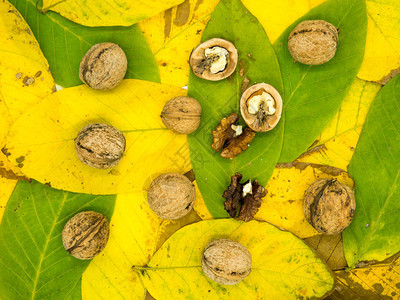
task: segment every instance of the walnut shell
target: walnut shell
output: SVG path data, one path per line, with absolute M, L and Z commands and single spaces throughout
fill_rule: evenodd
M 189 61 L 191 67 L 194 74 L 199 77 L 207 80 L 216 81 L 224 79 L 228 77 L 233 73 L 236 68 L 237 63 L 238 59 L 238 54 L 236 49 L 234 45 L 230 42 L 226 40 L 219 38 L 214 38 L 204 42 L 196 47 L 192 52 Z M 212 48 L 218 46 L 228 51 L 228 55 L 226 57 L 226 65 L 224 69 L 216 73 L 212 73 L 210 69 L 213 60 L 207 59 L 205 53 L 206 49 Z
M 307 65 L 318 65 L 326 63 L 334 57 L 338 46 L 338 30 L 331 24 L 322 20 L 308 20 L 302 22 L 296 26 L 290 34 L 288 40 L 288 48 L 290 53 L 294 60 Z
M 77 214 L 70 219 L 65 225 L 62 232 L 62 240 L 65 250 L 69 252 L 73 256 L 79 259 L 84 260 L 91 259 L 100 253 L 105 247 L 107 243 L 109 235 L 109 224 L 105 216 L 97 212 L 91 211 L 85 211 Z
M 178 134 L 189 134 L 195 131 L 199 127 L 201 114 L 202 109 L 200 103 L 195 99 L 190 97 L 182 96 L 181 97 L 177 97 L 170 100 L 166 103 L 161 113 L 161 117 L 163 124 L 174 132 Z
M 89 124 L 80 130 L 75 140 L 75 147 L 78 158 L 84 163 L 92 167 L 100 169 L 107 169 L 116 166 L 122 158 L 125 148 L 126 143 L 125 138 L 121 132 L 112 126 L 105 124 L 98 124 Z
M 246 124 L 253 130 L 259 132 L 264 132 L 272 130 L 278 123 L 281 117 L 283 104 L 282 99 L 278 91 L 272 86 L 268 84 L 264 83 L 259 83 L 249 87 L 242 95 L 240 102 L 240 108 L 241 114 Z M 254 96 L 258 96 L 263 94 L 264 92 L 270 95 L 273 99 L 275 103 L 275 112 L 272 114 L 268 114 L 265 107 L 259 107 L 259 111 L 254 114 L 250 113 L 249 108 L 249 104 L 251 100 Z
M 175 173 L 167 173 L 159 176 L 152 181 L 147 194 L 148 204 L 155 214 L 161 218 L 171 220 L 179 219 L 189 213 L 192 209 L 195 199 L 195 188 L 191 181 L 186 176 Z
M 353 190 L 347 186 L 334 179 L 319 179 L 310 185 L 309 188 L 305 191 L 303 207 L 305 216 L 307 220 L 318 232 L 329 235 L 337 234 L 341 232 L 350 225 L 355 213 L 356 204 Z
M 120 84 L 124 77 L 127 69 L 127 59 L 124 52 L 119 45 L 112 43 L 99 43 L 90 48 L 81 61 L 79 71 L 79 79 L 94 89 L 104 90 L 108 90 L 113 88 Z
M 250 274 L 251 270 L 252 258 L 250 252 L 244 246 L 237 242 L 227 239 L 218 239 L 210 242 L 206 247 L 203 254 L 202 263 L 202 268 L 207 277 L 220 284 L 227 285 L 233 285 L 238 283 Z

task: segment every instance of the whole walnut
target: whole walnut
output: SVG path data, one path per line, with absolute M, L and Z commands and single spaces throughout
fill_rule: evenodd
M 126 143 L 124 136 L 120 131 L 110 125 L 93 123 L 95 124 L 89 124 L 80 130 L 75 140 L 75 147 L 78 158 L 83 162 L 88 165 L 95 168 L 102 169 L 112 168 L 118 164 L 122 157 L 125 149 Z
M 201 114 L 201 106 L 199 102 L 195 99 L 190 97 L 182 96 L 181 97 L 177 97 L 170 100 L 166 103 L 161 113 L 161 117 L 162 121 L 166 127 L 170 129 L 174 132 L 180 134 L 189 134 L 195 131 L 199 127 Z
M 202 268 L 207 277 L 220 284 L 227 285 L 233 285 L 238 283 L 250 274 L 251 270 L 252 258 L 250 252 L 244 246 L 237 242 L 227 239 L 218 239 L 210 242 L 204 250 L 202 261 Z
M 165 174 L 162 174 L 152 181 L 147 194 L 148 204 L 155 214 L 161 218 L 171 220 L 179 219 L 189 213 L 192 209 L 195 199 L 195 188 L 191 181 L 186 176 L 175 173 L 169 173 Z
M 105 216 L 97 212 L 91 211 L 85 211 L 79 213 L 74 216 L 66 223 L 62 232 L 62 240 L 65 250 L 69 252 L 69 254 L 79 259 L 84 260 L 91 259 L 100 253 L 105 247 L 107 243 L 109 235 L 109 224 Z
M 104 90 L 108 90 L 113 88 L 120 84 L 124 77 L 127 69 L 127 59 L 125 54 L 119 45 L 112 43 L 99 43 L 90 48 L 81 61 L 79 71 L 79 79 L 94 89 Z
M 307 65 L 318 65 L 326 63 L 334 57 L 338 46 L 338 30 L 331 24 L 322 20 L 308 20 L 302 22 L 296 26 L 290 34 L 288 40 L 288 48 L 290 53 L 294 60 Z
M 319 179 L 310 185 L 308 189 L 305 191 L 303 207 L 305 216 L 307 220 L 318 232 L 329 235 L 337 234 L 341 232 L 350 225 L 355 213 L 356 204 L 353 190 L 349 187 L 334 179 Z

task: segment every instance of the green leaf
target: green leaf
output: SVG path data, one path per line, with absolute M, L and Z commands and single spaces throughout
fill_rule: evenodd
M 281 120 L 284 125 L 284 139 L 279 162 L 291 162 L 306 150 L 318 137 L 338 111 L 340 106 L 359 70 L 364 56 L 367 26 L 366 6 L 364 0 L 329 0 L 313 9 L 290 26 L 285 31 L 274 44 L 276 52 L 281 68 L 284 86 L 284 103 L 285 119 Z M 299 63 L 294 63 L 287 46 L 288 34 L 302 21 L 312 19 L 326 20 L 339 29 L 339 39 L 337 52 L 333 59 L 322 65 L 310 66 Z
M 238 50 L 239 54 L 238 66 L 234 74 L 228 78 L 218 82 L 211 82 L 199 78 L 191 72 L 189 79 L 188 95 L 200 101 L 203 110 L 200 128 L 193 134 L 188 136 L 192 164 L 200 190 L 207 206 L 214 217 L 223 217 L 228 216 L 223 207 L 222 193 L 228 186 L 232 175 L 236 172 L 242 173 L 244 179 L 257 179 L 265 185 L 271 175 L 279 156 L 282 139 L 283 127 L 279 125 L 272 131 L 265 133 L 258 133 L 248 149 L 232 160 L 224 159 L 211 148 L 212 138 L 211 131 L 215 130 L 221 119 L 234 112 L 240 114 L 239 105 L 242 83 L 245 78 L 249 79 L 250 84 L 265 82 L 274 86 L 281 93 L 283 89 L 279 66 L 274 51 L 262 26 L 238 0 L 222 0 L 214 11 L 202 37 L 202 42 L 215 37 L 223 38 L 232 42 Z
M 350 226 L 343 234 L 345 254 L 349 266 L 355 266 L 358 262 L 368 260 L 382 260 L 394 254 L 400 250 L 400 226 L 399 222 L 400 214 L 400 146 L 400 76 L 396 76 L 386 86 L 382 88 L 372 104 L 362 131 L 356 150 L 349 167 L 349 172 L 355 180 L 356 184 L 355 194 L 357 205 L 355 216 Z
M 231 219 L 221 219 L 199 222 L 182 228 L 166 241 L 153 257 L 147 266 L 133 268 L 140 273 L 144 283 L 151 295 L 157 299 L 310 299 L 321 297 L 333 287 L 334 280 L 329 270 L 325 265 L 304 242 L 288 232 L 280 230 L 265 222 L 250 221 L 246 223 Z M 252 257 L 251 273 L 240 282 L 231 286 L 218 284 L 209 279 L 202 270 L 201 263 L 203 250 L 211 240 L 226 238 L 240 243 L 248 249 Z
M 57 84 L 66 87 L 74 86 L 82 84 L 79 78 L 79 65 L 82 58 L 87 51 L 95 44 L 102 42 L 113 42 L 119 44 L 126 54 L 128 61 L 128 68 L 125 78 L 147 80 L 156 82 L 160 82 L 160 78 L 157 64 L 155 58 L 140 29 L 137 25 L 126 27 L 86 27 L 70 21 L 53 12 L 41 13 L 36 6 L 38 1 L 34 0 L 9 0 L 19 11 L 29 25 L 37 39 L 43 52 L 49 63 L 51 71 Z M 41 1 L 39 1 L 39 7 L 41 7 Z
M 115 196 L 101 196 L 78 194 L 53 189 L 34 181 L 30 183 L 21 180 L 17 185 L 7 205 L 0 228 L 0 293 L 3 299 L 35 299 L 54 298 L 61 299 L 68 298 L 72 299 L 76 298 L 80 289 L 81 276 L 90 261 L 79 260 L 69 255 L 64 249 L 62 244 L 61 233 L 65 224 L 72 216 L 81 211 L 93 210 L 102 213 L 110 220 L 115 205 Z

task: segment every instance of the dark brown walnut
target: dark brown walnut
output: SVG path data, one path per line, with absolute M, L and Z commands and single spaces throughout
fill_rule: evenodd
M 221 154 L 222 158 L 232 159 L 242 152 L 246 150 L 251 142 L 255 136 L 255 132 L 249 128 L 246 128 L 242 133 L 242 126 L 236 124 L 239 118 L 237 114 L 233 113 L 227 117 L 222 119 L 216 130 L 212 131 L 213 138 L 213 142 L 211 146 L 214 150 L 218 152 L 222 149 Z
M 234 45 L 230 42 L 226 40 L 218 38 L 213 38 L 199 45 L 192 52 L 189 61 L 192 70 L 195 75 L 203 79 L 214 81 L 222 80 L 230 76 L 234 71 L 237 65 L 238 57 L 237 51 Z
M 294 60 L 307 65 L 318 65 L 326 63 L 334 57 L 338 46 L 338 30 L 331 24 L 323 20 L 308 20 L 302 22 L 296 26 L 290 34 L 288 40 L 288 48 L 290 53 Z
M 171 220 L 179 219 L 189 213 L 193 207 L 195 199 L 195 188 L 191 181 L 186 176 L 175 173 L 169 173 L 165 174 L 162 174 L 152 181 L 147 194 L 148 204 L 155 214 L 161 218 Z
M 218 239 L 210 242 L 204 249 L 202 260 L 202 267 L 203 271 L 207 277 L 216 282 L 223 285 L 233 285 L 238 283 L 250 274 L 251 271 L 252 259 L 251 253 L 241 244 L 235 241 L 227 239 Z
M 184 96 L 180 96 L 182 97 L 177 97 L 170 100 L 166 103 L 161 113 L 161 117 L 162 121 L 166 127 L 170 129 L 174 132 L 178 134 L 189 134 L 195 131 L 199 127 L 202 109 L 200 103 L 195 99 L 190 97 Z
M 124 152 L 126 144 L 125 138 L 121 132 L 112 126 L 105 124 L 96 124 L 89 124 L 80 130 L 75 140 L 75 147 L 78 158 L 86 164 L 92 167 L 100 169 L 107 169 L 116 166 L 120 161 Z
M 264 187 L 259 184 L 257 180 L 252 181 L 248 180 L 243 184 L 239 183 L 243 176 L 239 173 L 237 173 L 231 177 L 231 181 L 230 185 L 227 190 L 223 193 L 222 197 L 226 199 L 224 203 L 225 210 L 226 210 L 232 218 L 236 217 L 239 206 L 241 206 L 239 213 L 238 218 L 246 222 L 252 220 L 258 211 L 260 207 L 262 202 L 262 198 L 266 196 L 266 191 Z
M 79 259 L 84 260 L 91 259 L 100 253 L 105 247 L 107 243 L 109 235 L 109 224 L 105 216 L 97 212 L 91 211 L 85 211 L 77 214 L 70 219 L 65 225 L 62 232 L 62 240 L 65 250 L 69 252 L 69 254 Z
M 355 213 L 356 204 L 353 190 L 347 186 L 334 179 L 319 179 L 310 185 L 308 189 L 305 191 L 303 207 L 305 216 L 307 220 L 318 232 L 329 235 L 337 234 L 341 232 L 350 225 Z
M 82 82 L 83 82 L 94 89 L 104 90 L 108 90 L 113 88 L 120 84 L 124 77 L 127 69 L 127 59 L 125 54 L 119 45 L 112 43 L 101 43 L 95 45 L 91 48 L 90 48 L 81 61 L 79 71 L 79 76 Z
M 260 83 L 251 86 L 243 93 L 240 102 L 240 106 L 241 114 L 246 124 L 253 130 L 259 132 L 264 132 L 272 130 L 278 123 L 281 117 L 283 104 L 282 99 L 278 91 L 271 85 L 264 83 Z

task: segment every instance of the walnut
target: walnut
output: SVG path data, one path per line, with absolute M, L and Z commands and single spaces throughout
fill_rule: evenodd
M 302 22 L 296 26 L 290 34 L 288 40 L 288 48 L 290 53 L 294 60 L 307 65 L 318 65 L 326 63 L 334 57 L 338 46 L 338 30 L 331 24 L 322 20 L 308 20 Z
M 192 51 L 189 61 L 192 70 L 195 75 L 203 79 L 215 81 L 224 79 L 231 75 L 234 71 L 236 67 L 238 59 L 238 54 L 236 49 L 232 43 L 226 40 L 218 38 L 213 38 L 201 44 Z
M 224 203 L 225 210 L 228 212 L 231 217 L 235 218 L 240 204 L 242 204 L 239 213 L 238 218 L 246 222 L 252 220 L 258 211 L 260 207 L 262 202 L 262 198 L 266 196 L 267 193 L 264 187 L 259 184 L 257 180 L 252 181 L 248 180 L 243 184 L 239 183 L 243 176 L 239 173 L 237 173 L 231 177 L 231 183 L 227 190 L 223 193 L 222 197 L 226 199 Z
M 282 99 L 278 91 L 271 85 L 264 83 L 260 83 L 251 86 L 243 93 L 240 102 L 240 106 L 241 114 L 246 124 L 253 130 L 259 132 L 264 132 L 272 130 L 278 123 L 281 117 L 283 104 Z
M 78 158 L 84 163 L 94 168 L 103 169 L 111 168 L 117 165 L 120 161 L 124 152 L 126 144 L 125 138 L 121 132 L 112 126 L 105 124 L 96 124 L 89 124 L 80 130 L 75 140 L 75 147 Z
M 329 235 L 337 234 L 341 232 L 350 225 L 355 213 L 356 204 L 353 190 L 347 186 L 334 179 L 319 179 L 310 185 L 308 189 L 305 191 L 303 207 L 305 216 L 307 220 L 318 232 Z
M 232 240 L 226 239 L 218 239 L 210 242 L 204 250 L 202 260 L 202 268 L 207 277 L 220 284 L 227 285 L 234 285 L 241 281 L 250 274 L 251 271 L 252 257 L 249 251 L 241 244 Z
M 119 45 L 112 43 L 102 43 L 94 45 L 92 48 L 90 48 L 81 61 L 79 71 L 79 76 L 82 81 L 94 89 L 104 90 L 108 90 L 113 88 L 120 84 L 124 77 L 127 69 L 127 59 L 124 52 Z
M 189 213 L 193 207 L 195 199 L 195 188 L 191 181 L 186 176 L 175 173 L 169 173 L 165 174 L 162 174 L 152 181 L 147 194 L 148 204 L 155 214 L 161 218 L 171 220 L 179 219 Z
M 221 156 L 224 158 L 232 159 L 242 152 L 246 150 L 248 146 L 255 136 L 255 132 L 249 128 L 246 128 L 242 133 L 242 128 L 240 125 L 236 126 L 235 124 L 239 118 L 237 114 L 233 113 L 227 117 L 222 119 L 220 123 L 217 127 L 215 131 L 212 131 L 213 138 L 213 142 L 211 146 L 214 150 L 218 152 L 222 149 Z
M 105 216 L 97 212 L 91 211 L 85 211 L 79 213 L 74 216 L 66 223 L 62 232 L 62 240 L 65 250 L 69 252 L 69 254 L 79 259 L 84 260 L 91 259 L 100 253 L 105 247 L 107 243 L 109 235 L 109 224 Z
M 199 127 L 201 114 L 202 109 L 200 103 L 195 99 L 190 97 L 184 96 L 180 96 L 182 97 L 177 97 L 170 100 L 166 103 L 161 114 L 161 119 L 165 126 L 173 131 L 178 134 L 189 134 L 195 131 Z

